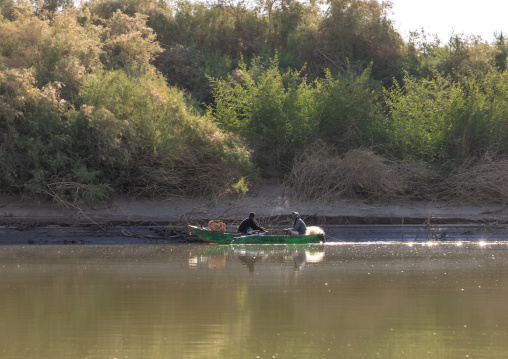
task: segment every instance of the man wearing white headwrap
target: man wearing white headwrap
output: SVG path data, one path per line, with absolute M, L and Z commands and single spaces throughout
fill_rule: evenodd
M 297 212 L 291 212 L 293 223 L 293 228 L 289 229 L 288 228 L 288 233 L 293 236 L 301 235 L 305 235 L 306 231 L 306 226 L 304 222 L 300 217 L 299 213 Z

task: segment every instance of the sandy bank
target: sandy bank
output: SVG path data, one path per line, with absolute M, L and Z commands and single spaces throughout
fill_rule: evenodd
M 258 221 L 265 227 L 288 225 L 290 211 L 299 211 L 308 224 L 319 225 L 325 228 L 329 240 L 359 241 L 372 239 L 377 240 L 421 240 L 430 235 L 440 238 L 445 234 L 447 239 L 462 238 L 476 239 L 485 234 L 494 235 L 497 240 L 507 238 L 508 209 L 502 204 L 480 204 L 476 206 L 442 202 L 381 202 L 365 203 L 358 200 L 345 200 L 333 202 L 319 201 L 303 201 L 284 191 L 275 183 L 266 182 L 247 196 L 222 198 L 217 200 L 175 197 L 159 200 L 136 200 L 120 198 L 92 206 L 79 207 L 50 201 L 44 202 L 5 196 L 0 196 L 0 243 L 58 244 L 111 243 L 143 243 L 171 239 L 175 241 L 192 241 L 192 238 L 179 236 L 166 231 L 168 227 L 185 228 L 186 224 L 206 223 L 209 219 L 223 219 L 232 229 L 252 211 L 256 212 Z
M 419 224 L 429 221 L 439 224 L 508 222 L 508 208 L 502 204 L 491 203 L 474 206 L 443 202 L 400 202 L 376 201 L 372 203 L 365 203 L 359 200 L 343 200 L 334 202 L 320 201 L 301 201 L 290 193 L 285 193 L 277 184 L 266 182 L 261 186 L 245 197 L 230 197 L 213 200 L 202 198 L 190 198 L 174 197 L 161 200 L 136 200 L 119 198 L 92 206 L 80 207 L 47 201 L 43 202 L 0 195 L 0 225 L 28 225 L 33 226 L 48 225 L 70 225 L 136 223 L 148 223 L 164 225 L 171 223 L 185 224 L 207 221 L 211 219 L 221 219 L 231 224 L 244 218 L 253 210 L 260 222 L 269 223 L 284 221 L 288 218 L 291 211 L 297 211 L 310 222 L 321 225 L 332 224 Z

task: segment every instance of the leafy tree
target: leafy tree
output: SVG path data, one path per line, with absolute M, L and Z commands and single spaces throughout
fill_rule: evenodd
M 498 52 L 495 56 L 495 60 L 496 66 L 502 70 L 503 72 L 506 68 L 506 61 L 508 57 L 508 47 L 506 44 L 506 37 L 502 32 L 498 34 L 495 34 L 495 46 L 498 51 Z
M 63 91 L 62 96 L 67 99 L 76 94 L 85 74 L 101 68 L 99 56 L 101 52 L 100 29 L 90 24 L 79 25 L 77 21 L 75 12 L 70 11 L 56 14 L 51 21 L 32 16 L 28 17 L 22 17 L 14 21 L 0 25 L 0 35 L 2 39 L 0 43 L 0 54 L 9 68 L 33 68 L 39 87 L 44 86 L 50 82 L 57 81 L 63 85 Z
M 204 67 L 205 63 L 211 61 L 205 61 L 196 50 L 185 47 L 181 45 L 167 46 L 161 54 L 155 59 L 154 64 L 159 71 L 163 74 L 170 85 L 186 90 L 192 97 L 201 103 L 205 102 L 209 103 L 212 99 L 210 97 L 210 89 L 206 80 Z
M 331 72 L 327 70 L 325 78 L 316 80 L 316 97 L 314 105 L 319 119 L 318 136 L 341 152 L 345 153 L 359 147 L 370 148 L 383 144 L 386 140 L 386 133 L 383 123 L 384 116 L 378 99 L 379 91 L 373 90 L 373 82 L 370 77 L 370 70 L 365 70 L 360 76 L 349 69 L 343 76 L 332 76 Z
M 0 187 L 5 188 L 25 190 L 35 193 L 43 193 L 47 184 L 64 176 L 68 173 L 72 163 L 69 153 L 71 139 L 67 130 L 69 124 L 66 113 L 69 109 L 66 103 L 59 96 L 58 86 L 49 84 L 40 89 L 35 86 L 33 71 L 12 69 L 0 71 L 0 159 L 3 169 L 0 173 Z
M 152 69 L 151 62 L 157 54 L 161 53 L 161 48 L 156 42 L 156 36 L 152 29 L 146 25 L 146 15 L 142 15 L 137 13 L 132 17 L 122 13 L 121 11 L 117 10 L 110 19 L 105 22 L 107 27 L 104 36 L 104 51 L 103 62 L 111 69 L 127 68 L 139 72 L 148 71 Z
M 382 108 L 377 101 L 376 93 L 370 88 L 371 82 L 368 70 L 359 76 L 350 71 L 346 75 L 334 77 L 329 70 L 325 79 L 318 79 L 310 83 L 300 72 L 294 71 L 281 73 L 276 59 L 265 67 L 258 58 L 248 67 L 243 61 L 235 76 L 231 76 L 226 80 L 212 79 L 215 99 L 213 114 L 220 126 L 226 130 L 239 134 L 248 140 L 255 152 L 254 160 L 266 172 L 274 168 L 285 168 L 292 163 L 293 155 L 317 138 L 322 138 L 330 145 L 343 152 L 362 146 L 371 147 L 384 141 L 386 137 L 383 122 Z
M 488 82 L 483 81 L 479 82 L 475 79 L 462 76 L 457 83 L 450 76 L 444 77 L 438 73 L 431 79 L 425 79 L 421 80 L 407 76 L 404 80 L 404 88 L 397 84 L 387 95 L 387 101 L 390 111 L 390 115 L 387 121 L 390 128 L 395 151 L 402 157 L 420 160 L 433 164 L 481 156 L 507 135 L 505 130 L 495 136 L 494 132 L 506 127 L 499 122 L 494 125 L 493 120 L 499 121 L 501 113 L 505 114 L 504 110 L 497 112 L 506 105 L 506 101 L 499 102 L 501 93 L 505 96 L 504 86 L 496 85 L 494 91 L 492 78 L 500 78 L 499 73 L 490 73 Z
M 399 58 L 402 41 L 400 37 L 395 31 L 391 22 L 386 15 L 390 4 L 367 0 L 330 0 L 326 2 L 327 9 L 323 19 L 316 30 L 310 32 L 311 36 L 302 37 L 295 45 L 307 48 L 310 53 L 303 54 L 311 72 L 321 75 L 324 68 L 328 68 L 340 71 L 352 66 L 362 69 L 373 63 L 372 73 L 375 78 L 391 81 L 393 74 L 389 71 L 390 63 L 395 61 Z
M 155 73 L 147 72 L 140 76 L 134 76 L 121 70 L 99 73 L 88 78 L 81 93 L 81 102 L 88 105 L 84 107 L 80 133 L 87 134 L 79 147 L 95 150 L 85 156 L 87 166 L 101 169 L 118 189 L 129 190 L 149 195 L 175 193 L 194 193 L 203 194 L 220 191 L 227 187 L 229 182 L 242 177 L 255 178 L 255 171 L 249 161 L 248 153 L 237 138 L 221 131 L 207 118 L 197 116 L 188 109 L 182 92 L 172 88 L 168 88 L 163 77 Z M 93 146 L 97 139 L 110 145 Z M 192 171 L 205 171 L 196 174 Z
M 468 40 L 459 35 L 455 35 L 450 38 L 448 44 L 436 51 L 435 62 L 434 68 L 442 74 L 455 76 L 466 75 L 477 78 L 482 77 L 491 69 L 494 64 L 496 50 L 487 43 L 478 38 L 473 37 Z
M 309 86 L 299 72 L 279 73 L 277 58 L 265 67 L 257 58 L 249 68 L 243 61 L 234 76 L 229 76 L 227 80 L 217 79 L 211 79 L 214 90 L 215 106 L 209 109 L 222 129 L 239 134 L 247 140 L 254 150 L 254 160 L 261 167 L 265 174 L 273 170 L 277 171 L 289 165 L 296 149 L 304 145 L 313 135 L 313 131 L 316 127 L 313 105 L 312 93 L 313 89 Z
M 69 8 L 74 6 L 74 0 L 46 0 L 42 1 L 36 0 L 30 0 L 37 14 L 50 13 L 54 12 L 60 9 Z
M 101 69 L 103 64 L 100 61 L 100 56 L 103 52 L 100 38 L 102 30 L 88 22 L 82 25 L 78 23 L 76 18 L 77 14 L 72 12 L 65 12 L 55 15 L 43 36 L 40 46 L 40 57 L 34 65 L 37 72 L 40 84 L 44 84 L 50 81 L 58 81 L 64 84 L 62 95 L 66 98 L 76 95 L 85 75 Z
M 83 4 L 83 8 L 89 12 L 93 18 L 100 21 L 109 19 L 118 11 L 119 11 L 132 17 L 137 13 L 143 14 L 146 6 L 149 6 L 154 2 L 149 0 L 88 0 Z
M 430 61 L 426 60 L 441 46 L 441 42 L 437 36 L 428 34 L 422 30 L 420 31 L 416 31 L 410 32 L 410 37 L 403 47 L 401 57 L 398 62 L 401 69 L 400 74 L 397 79 L 400 83 L 403 79 L 405 73 L 419 78 L 424 78 L 432 75 L 432 70 L 430 67 Z
M 465 37 L 462 35 L 453 35 L 443 47 L 437 38 L 432 41 L 427 40 L 427 36 L 424 32 L 420 33 L 414 32 L 406 48 L 406 53 L 402 62 L 403 69 L 414 76 L 422 78 L 432 76 L 436 73 L 438 73 L 444 76 L 451 75 L 456 82 L 463 75 L 479 78 L 485 76 L 496 63 L 496 57 L 499 51 L 494 47 L 483 41 L 478 37 Z
M 2 17 L 9 21 L 13 21 L 18 18 L 30 16 L 34 11 L 33 7 L 30 1 L 26 0 L 12 1 L 14 0 L 0 0 L 0 24 Z

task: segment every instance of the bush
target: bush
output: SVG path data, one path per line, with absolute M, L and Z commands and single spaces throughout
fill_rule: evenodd
M 480 158 L 486 151 L 507 151 L 508 128 L 506 124 L 507 104 L 506 96 L 508 83 L 506 74 L 493 69 L 484 78 L 476 79 L 460 75 L 457 83 L 450 77 L 444 77 L 437 74 L 431 79 L 418 79 L 408 76 L 404 79 L 404 87 L 398 84 L 388 92 L 386 99 L 390 112 L 385 123 L 390 132 L 393 152 L 399 157 L 424 161 L 432 165 L 439 165 L 451 161 L 460 162 L 471 157 Z
M 259 60 L 253 61 L 249 69 L 242 61 L 239 69 L 226 80 L 216 79 L 211 79 L 215 100 L 215 107 L 210 110 L 220 127 L 227 131 L 231 131 L 245 138 L 255 152 L 254 160 L 264 173 L 277 172 L 289 165 L 297 148 L 304 146 L 307 140 L 311 137 L 316 126 L 313 106 L 312 89 L 301 76 L 299 72 L 280 74 L 276 58 L 267 66 L 262 65 Z
M 340 76 L 333 76 L 327 69 L 325 79 L 316 80 L 316 87 L 314 105 L 318 122 L 318 136 L 341 153 L 345 153 L 359 147 L 368 148 L 385 143 L 387 139 L 386 129 L 383 125 L 384 116 L 379 101 L 379 93 L 372 89 L 374 84 L 370 78 L 370 71 L 366 70 L 359 75 L 349 70 Z
M 92 76 L 86 81 L 81 94 L 81 102 L 88 105 L 82 110 L 85 114 L 94 116 L 88 125 L 89 140 L 85 139 L 89 144 L 98 138 L 106 144 L 93 147 L 89 145 L 83 148 L 96 148 L 92 155 L 87 156 L 89 165 L 96 164 L 105 173 L 111 173 L 116 187 L 134 194 L 146 196 L 158 196 L 172 194 L 218 195 L 231 190 L 231 185 L 243 177 L 255 178 L 256 172 L 249 160 L 249 153 L 236 136 L 225 133 L 215 126 L 208 117 L 200 117 L 188 109 L 182 91 L 167 87 L 163 77 L 154 73 L 145 73 L 139 77 L 130 75 L 121 70 Z
M 76 133 L 76 114 L 72 106 L 60 98 L 58 84 L 49 84 L 40 89 L 35 86 L 36 82 L 32 71 L 22 70 L 5 70 L 0 73 L 0 162 L 2 166 L 0 173 L 0 188 L 23 194 L 49 196 L 60 200 L 69 199 L 74 201 L 102 199 L 112 193 L 111 187 L 105 182 L 97 168 L 89 169 L 82 161 L 87 156 L 90 147 L 81 148 L 77 153 L 75 139 L 81 140 L 86 136 L 84 132 Z
M 316 80 L 311 83 L 298 71 L 280 73 L 277 57 L 266 66 L 258 59 L 253 60 L 249 68 L 243 61 L 234 76 L 229 76 L 227 80 L 212 79 L 216 106 L 211 111 L 221 128 L 238 134 L 245 138 L 254 150 L 254 161 L 266 173 L 284 171 L 289 168 L 296 153 L 316 138 L 320 138 L 342 153 L 358 147 L 369 147 L 382 143 L 386 140 L 386 131 L 383 125 L 383 114 L 375 92 L 371 89 L 368 70 L 360 75 L 351 72 L 335 77 L 328 71 L 325 79 Z
M 110 19 L 104 20 L 107 27 L 103 35 L 104 47 L 103 61 L 109 69 L 115 70 L 124 68 L 137 72 L 144 72 L 153 70 L 151 63 L 155 56 L 163 51 L 156 41 L 156 35 L 152 29 L 146 25 L 147 16 L 137 13 L 132 17 L 117 10 Z
M 59 84 L 49 84 L 41 89 L 35 87 L 35 79 L 31 70 L 5 70 L 0 72 L 0 161 L 3 169 L 0 173 L 0 187 L 35 193 L 41 193 L 45 191 L 47 183 L 52 179 L 68 172 L 72 162 L 69 153 L 71 139 L 67 130 L 69 125 L 67 113 L 70 109 L 65 101 L 59 97 Z
M 146 196 L 162 196 L 172 194 L 220 195 L 232 192 L 234 184 L 244 177 L 251 181 L 256 179 L 256 171 L 249 159 L 249 153 L 237 137 L 223 132 L 206 117 L 199 117 L 189 112 L 182 92 L 166 87 L 163 77 L 148 72 L 141 77 L 133 77 L 122 71 L 100 73 L 87 79 L 82 89 L 80 98 L 81 108 L 77 111 L 60 97 L 58 84 L 49 84 L 38 90 L 32 71 L 20 70 L 0 71 L 0 159 L 3 170 L 0 174 L 0 188 L 25 193 L 40 194 L 62 200 L 100 200 L 114 193 L 128 193 Z
M 32 68 L 39 88 L 51 82 L 57 81 L 62 84 L 62 97 L 70 101 L 77 92 L 85 75 L 101 68 L 99 57 L 102 50 L 99 35 L 102 30 L 88 23 L 83 26 L 77 23 L 75 11 L 68 11 L 54 15 L 51 21 L 33 17 L 21 18 L 11 22 L 0 25 L 0 54 L 4 59 L 5 64 L 10 68 Z

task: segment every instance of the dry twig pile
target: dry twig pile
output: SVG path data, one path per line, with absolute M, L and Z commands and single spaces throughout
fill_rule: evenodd
M 330 200 L 359 197 L 366 198 L 408 198 L 425 193 L 430 179 L 430 173 L 420 168 L 402 162 L 390 161 L 376 155 L 371 152 L 360 150 L 355 150 L 348 153 L 343 157 L 330 152 L 324 144 L 318 144 L 305 151 L 295 159 L 293 167 L 284 184 L 287 187 L 291 187 L 300 197 L 314 200 L 323 199 Z
M 496 202 L 504 202 L 508 200 L 508 160 L 504 160 L 494 161 L 487 157 L 485 157 L 477 162 L 471 160 L 467 161 L 450 175 L 443 183 L 443 187 L 444 199 L 453 200 L 465 203 Z

